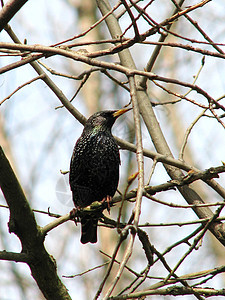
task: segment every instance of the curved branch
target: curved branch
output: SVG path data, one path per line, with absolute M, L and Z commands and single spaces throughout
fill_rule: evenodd
M 12 232 L 16 234 L 20 240 L 22 245 L 22 258 L 26 254 L 29 258 L 27 262 L 30 268 L 32 275 L 46 299 L 71 299 L 66 288 L 60 280 L 57 274 L 55 262 L 47 252 L 43 244 L 43 239 L 35 219 L 34 214 L 16 177 L 1 147 L 0 148 L 0 186 L 10 210 L 10 219 L 8 224 L 10 233 Z M 2 257 L 3 253 L 1 253 Z
M 140 112 L 142 116 L 150 135 L 152 140 L 155 147 L 158 152 L 171 158 L 173 158 L 172 153 L 163 134 L 154 112 L 146 90 L 141 86 L 142 78 L 141 76 L 137 76 L 137 91 L 138 101 Z M 200 203 L 204 203 L 203 199 L 191 188 L 188 186 L 181 186 L 183 187 L 178 187 L 178 189 L 186 201 L 190 204 Z M 118 36 L 121 36 L 122 32 L 119 25 L 117 20 L 112 13 L 110 16 L 106 18 L 106 23 L 113 39 Z M 133 59 L 128 49 L 126 49 L 119 53 L 121 65 L 131 70 L 136 72 L 136 67 Z M 222 244 L 225 245 L 225 231 L 222 223 L 218 222 L 219 223 L 213 223 L 209 229 Z M 180 180 L 183 176 L 182 171 L 178 169 L 165 164 L 163 164 L 169 176 L 174 180 Z M 193 209 L 199 218 L 204 218 L 213 217 L 213 213 L 211 209 L 207 207 L 198 207 Z M 97 4 L 103 16 L 111 9 L 108 0 L 97 0 Z M 214 188 L 216 188 L 216 183 L 211 180 L 210 182 L 214 185 Z M 158 75 L 156 79 L 162 80 L 164 79 Z M 178 83 L 178 80 L 173 80 L 173 83 Z M 155 79 L 151 72 L 151 79 Z M 131 71 L 130 74 L 126 74 L 131 76 Z M 202 3 L 208 3 L 203 1 Z

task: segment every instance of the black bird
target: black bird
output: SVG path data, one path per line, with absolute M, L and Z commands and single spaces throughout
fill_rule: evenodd
M 74 202 L 76 208 L 83 208 L 91 204 L 96 201 L 109 201 L 114 195 L 118 186 L 120 158 L 118 146 L 111 132 L 112 126 L 117 118 L 129 110 L 124 108 L 119 110 L 108 110 L 98 112 L 89 117 L 84 127 L 82 134 L 76 143 L 73 152 L 70 165 L 70 173 L 69 180 Z M 81 243 L 85 244 L 89 242 L 93 243 L 97 243 L 97 229 L 98 217 L 89 214 L 81 217 L 81 224 L 82 228 Z

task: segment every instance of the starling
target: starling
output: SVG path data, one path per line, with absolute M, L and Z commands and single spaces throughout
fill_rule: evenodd
M 84 127 L 82 134 L 76 143 L 73 152 L 70 165 L 70 173 L 69 180 L 74 203 L 76 208 L 83 208 L 91 204 L 96 201 L 109 201 L 114 195 L 118 186 L 120 158 L 118 146 L 111 132 L 112 126 L 117 118 L 129 110 L 124 108 L 119 110 L 108 110 L 98 112 L 89 117 Z M 97 243 L 97 225 L 99 217 L 88 214 L 81 217 L 81 225 L 82 229 L 81 239 L 81 243 Z

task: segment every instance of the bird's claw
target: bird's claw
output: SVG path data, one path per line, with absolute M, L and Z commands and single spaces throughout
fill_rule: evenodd
M 77 227 L 78 215 L 77 217 L 77 212 L 79 208 L 73 208 L 70 212 L 70 219 L 74 221 Z
M 112 196 L 107 195 L 107 196 L 103 198 L 102 203 L 107 202 L 107 210 L 110 215 L 110 203 L 112 199 Z

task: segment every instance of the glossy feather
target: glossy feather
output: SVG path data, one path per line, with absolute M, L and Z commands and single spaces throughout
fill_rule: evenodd
M 76 207 L 85 207 L 96 201 L 102 201 L 105 197 L 109 196 L 113 197 L 117 189 L 119 177 L 119 167 L 120 161 L 119 150 L 115 140 L 112 135 L 111 129 L 117 117 L 112 116 L 116 111 L 102 111 L 91 116 L 88 120 L 81 136 L 76 143 L 71 160 L 70 169 L 70 184 L 73 196 L 73 201 Z M 97 228 L 98 216 L 89 215 L 81 218 L 82 231 L 81 242 L 84 243 L 90 242 L 94 244 L 97 240 Z

